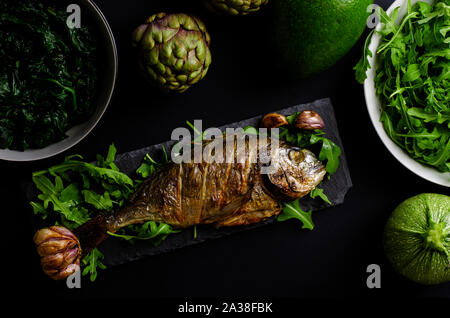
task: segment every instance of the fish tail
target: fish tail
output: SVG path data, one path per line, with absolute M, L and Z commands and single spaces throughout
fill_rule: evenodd
M 107 238 L 109 237 L 108 232 L 107 220 L 105 216 L 101 215 L 98 215 L 80 227 L 75 230 L 74 233 L 78 238 L 83 252 L 83 256 L 87 254 L 103 242 Z

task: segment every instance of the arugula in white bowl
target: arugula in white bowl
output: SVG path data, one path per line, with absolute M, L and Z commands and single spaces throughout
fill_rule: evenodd
M 397 0 L 386 12 L 379 7 L 377 11 L 381 23 L 371 32 L 364 46 L 362 58 L 355 67 L 356 79 L 364 84 L 367 106 L 373 125 L 385 145 L 398 160 L 413 172 L 430 181 L 450 187 L 450 98 L 449 94 L 450 86 L 450 0 L 423 1 Z

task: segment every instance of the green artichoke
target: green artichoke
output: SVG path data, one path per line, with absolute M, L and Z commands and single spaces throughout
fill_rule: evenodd
M 210 41 L 210 37 L 202 21 L 195 17 L 185 14 L 172 14 L 160 13 L 153 15 L 147 19 L 145 23 L 136 28 L 132 36 L 132 40 L 133 46 L 138 50 L 138 64 L 145 77 L 151 82 L 165 91 L 182 93 L 205 76 L 211 63 L 211 53 L 209 47 Z
M 252 12 L 257 11 L 264 5 L 268 3 L 269 0 L 204 0 L 207 7 L 211 10 L 216 12 L 221 13 L 232 15 L 246 15 Z

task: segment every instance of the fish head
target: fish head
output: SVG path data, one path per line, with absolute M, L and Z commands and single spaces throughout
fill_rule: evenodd
M 321 161 L 317 159 L 313 152 L 309 150 L 291 146 L 283 143 L 278 148 L 272 158 L 273 169 L 266 175 L 270 185 L 269 189 L 282 200 L 290 201 L 302 197 L 307 194 L 317 186 L 323 179 L 326 173 L 325 168 Z

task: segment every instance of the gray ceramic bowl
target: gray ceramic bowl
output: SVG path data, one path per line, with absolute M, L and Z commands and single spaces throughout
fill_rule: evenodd
M 81 11 L 81 23 L 86 20 L 91 24 L 99 39 L 98 45 L 99 55 L 98 68 L 99 78 L 96 97 L 94 98 L 94 102 L 97 106 L 95 111 L 89 120 L 79 125 L 73 127 L 66 132 L 67 137 L 61 141 L 40 149 L 31 149 L 23 151 L 16 151 L 5 149 L 0 149 L 0 159 L 12 161 L 30 161 L 42 159 L 50 157 L 60 153 L 70 148 L 86 137 L 99 121 L 104 113 L 111 99 L 115 84 L 117 72 L 117 50 L 113 34 L 106 19 L 98 7 L 90 0 L 73 0 L 69 3 L 79 4 Z

